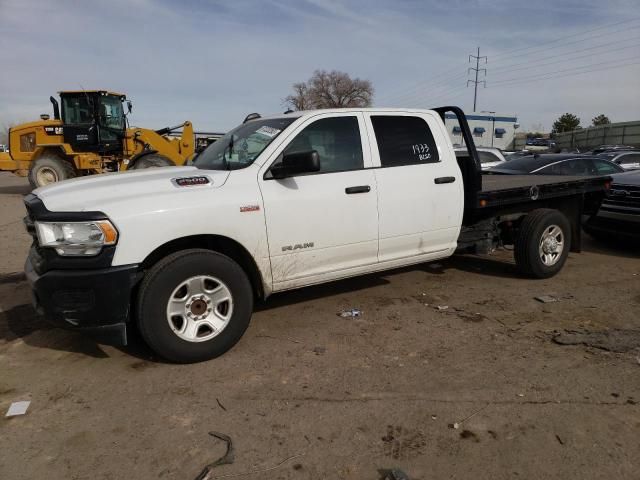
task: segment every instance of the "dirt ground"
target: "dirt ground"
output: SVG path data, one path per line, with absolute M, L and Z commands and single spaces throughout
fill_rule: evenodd
M 170 365 L 157 360 L 139 341 L 124 349 L 97 345 L 80 335 L 49 327 L 31 311 L 28 288 L 21 273 L 29 242 L 20 220 L 24 214 L 21 197 L 30 190 L 24 180 L 0 173 L 0 411 L 3 416 L 12 401 L 32 400 L 26 416 L 0 419 L 0 479 L 195 479 L 205 465 L 225 454 L 225 443 L 208 432 L 222 432 L 233 439 L 234 463 L 215 467 L 208 478 L 341 479 L 379 479 L 378 469 L 399 468 L 411 479 L 637 479 L 640 471 L 640 317 L 640 250 L 585 239 L 584 253 L 571 255 L 563 272 L 553 279 L 538 281 L 519 278 L 507 250 L 485 257 L 464 256 L 433 264 L 387 272 L 275 296 L 259 307 L 245 336 L 236 347 L 219 359 L 196 365 Z M 617 333 L 594 343 L 606 348 L 554 343 L 554 334 L 567 331 Z M 352 306 L 364 311 L 360 318 L 340 318 L 336 313 Z M 541 304 L 534 296 L 553 295 L 559 301 Z

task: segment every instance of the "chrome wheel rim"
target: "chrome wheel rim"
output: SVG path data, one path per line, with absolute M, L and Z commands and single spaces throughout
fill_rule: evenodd
M 45 166 L 38 169 L 36 175 L 36 179 L 39 186 L 42 186 L 57 182 L 58 180 L 58 176 L 54 169 Z
M 200 275 L 189 278 L 178 285 L 173 291 L 167 304 L 166 314 L 169 325 L 173 332 L 180 338 L 189 342 L 203 342 L 215 337 L 221 333 L 228 324 L 233 313 L 233 300 L 230 289 L 221 281 L 214 277 L 206 275 Z
M 556 225 L 551 225 L 546 227 L 541 237 L 539 247 L 539 253 L 542 263 L 547 266 L 553 266 L 558 262 L 564 249 L 564 234 L 561 228 Z

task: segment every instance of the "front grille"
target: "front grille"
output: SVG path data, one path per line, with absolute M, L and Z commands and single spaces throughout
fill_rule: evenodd
M 602 205 L 602 210 L 613 211 L 623 213 L 636 214 L 640 214 L 640 186 L 636 185 L 613 184 L 607 193 Z

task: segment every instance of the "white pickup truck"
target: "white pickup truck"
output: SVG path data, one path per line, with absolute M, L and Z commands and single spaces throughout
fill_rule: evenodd
M 221 355 L 238 342 L 249 324 L 255 299 L 263 299 L 276 292 L 382 270 L 446 258 L 458 250 L 483 254 L 502 244 L 514 245 L 516 263 L 524 274 L 544 279 L 560 271 L 570 250 L 580 250 L 580 215 L 597 211 L 609 181 L 608 177 L 482 176 L 478 157 L 463 112 L 455 106 L 430 110 L 384 109 L 341 109 L 288 113 L 264 118 L 255 114 L 198 155 L 192 166 L 159 168 L 130 173 L 100 175 L 66 181 L 38 189 L 24 199 L 28 212 L 25 223 L 34 240 L 25 268 L 37 310 L 58 325 L 91 333 L 104 343 L 127 344 L 127 329 L 136 324 L 147 344 L 163 358 L 176 362 L 196 362 Z M 445 111 L 457 114 L 469 155 L 456 156 L 443 122 Z

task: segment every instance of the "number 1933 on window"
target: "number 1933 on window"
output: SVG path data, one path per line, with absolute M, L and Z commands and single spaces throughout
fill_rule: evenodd
M 417 155 L 420 161 L 425 161 L 431 159 L 431 155 L 430 150 L 428 145 L 424 143 L 419 143 L 421 144 L 416 144 L 412 145 L 412 150 L 414 155 Z

